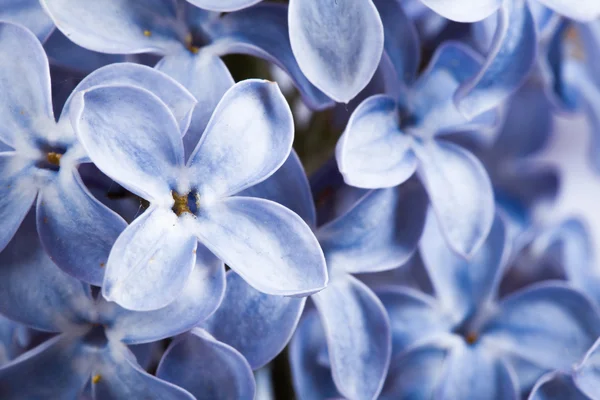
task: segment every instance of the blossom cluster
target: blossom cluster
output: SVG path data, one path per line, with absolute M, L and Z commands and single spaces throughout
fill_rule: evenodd
M 210 399 L 448 399 L 600 399 L 600 77 L 600 0 L 0 0 L 0 399 Z

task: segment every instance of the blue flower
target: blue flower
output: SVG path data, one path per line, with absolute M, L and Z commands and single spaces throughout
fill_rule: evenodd
M 224 289 L 224 273 L 220 263 L 196 269 L 177 299 L 167 307 L 156 311 L 144 313 L 128 311 L 99 297 L 93 297 L 89 286 L 62 272 L 45 253 L 35 235 L 35 220 L 30 213 L 9 245 L 0 255 L 0 312 L 11 319 L 35 329 L 57 334 L 0 369 L 0 386 L 3 398 L 12 399 L 57 398 L 75 398 L 90 381 L 94 398 L 169 398 L 194 399 L 191 395 L 178 387 L 151 376 L 142 369 L 127 346 L 149 343 L 184 332 L 213 312 L 220 302 L 220 294 Z M 222 365 L 215 359 L 212 369 L 229 368 L 225 360 Z M 212 386 L 224 384 L 214 375 Z M 210 295 L 199 296 L 203 292 Z
M 306 296 L 326 286 L 327 278 L 322 252 L 314 235 L 303 220 L 288 209 L 270 201 L 234 195 L 266 179 L 283 164 L 290 151 L 293 138 L 293 124 L 290 110 L 277 85 L 265 81 L 249 80 L 235 85 L 223 96 L 198 144 L 186 163 L 180 128 L 168 107 L 157 97 L 143 89 L 127 86 L 99 86 L 80 93 L 76 101 L 77 111 L 72 119 L 79 139 L 98 168 L 128 190 L 149 201 L 151 207 L 120 235 L 111 251 L 102 288 L 103 296 L 127 308 L 138 310 L 150 310 L 163 307 L 173 301 L 192 273 L 197 255 L 202 262 L 212 262 L 213 253 L 258 289 L 271 294 Z
M 0 235 L 0 250 L 6 246 L 37 197 L 36 210 L 38 230 L 43 246 L 56 263 L 67 272 L 88 283 L 99 285 L 102 281 L 109 252 L 115 240 L 126 225 L 121 218 L 94 198 L 83 184 L 77 168 L 82 163 L 90 162 L 71 125 L 71 97 L 67 102 L 59 119 L 55 121 L 52 105 L 50 76 L 47 58 L 39 42 L 31 32 L 20 26 L 3 22 L 0 26 L 0 51 L 6 56 L 0 68 L 0 84 L 5 88 L 0 101 L 0 113 L 3 121 L 0 133 L 0 215 L 4 225 Z M 167 98 L 183 124 L 189 124 L 190 113 L 195 103 L 191 95 L 170 78 L 150 68 L 131 64 L 115 64 L 99 70 L 83 81 L 74 91 L 82 90 L 92 84 L 127 82 L 146 85 L 157 90 Z
M 411 289 L 394 287 L 378 292 L 390 316 L 395 355 L 381 398 L 402 398 L 410 393 L 424 397 L 517 399 L 520 393 L 526 393 L 540 376 L 549 371 L 568 368 L 582 357 L 600 334 L 600 317 L 586 297 L 562 283 L 550 282 L 534 285 L 497 301 L 497 289 L 508 255 L 507 238 L 503 224 L 498 217 L 484 245 L 468 263 L 448 249 L 430 214 L 421 243 L 421 252 L 435 291 L 435 298 Z
M 497 120 L 494 112 L 486 112 L 471 120 L 466 119 L 456 107 L 453 98 L 458 88 L 481 67 L 481 60 L 473 50 L 459 43 L 447 42 L 438 48 L 425 72 L 415 81 L 419 61 L 419 44 L 414 29 L 400 8 L 389 3 L 380 10 L 386 30 L 386 56 L 391 63 L 398 92 L 396 96 L 378 95 L 368 98 L 355 110 L 336 148 L 336 157 L 340 171 L 348 184 L 364 188 L 392 187 L 401 184 L 416 172 L 425 186 L 445 234 L 454 249 L 466 256 L 474 252 L 483 242 L 492 225 L 494 210 L 492 187 L 483 166 L 473 155 L 457 145 L 441 139 L 443 135 L 459 131 L 476 130 L 493 125 Z
M 278 65 L 292 77 L 307 103 L 318 110 L 330 106 L 333 102 L 305 78 L 297 63 L 288 40 L 287 7 L 273 4 L 263 4 L 223 16 L 193 6 L 183 0 L 155 0 L 142 4 L 135 1 L 108 0 L 101 3 L 85 3 L 75 0 L 45 0 L 41 2 L 58 28 L 70 39 L 82 47 L 103 53 L 122 54 L 154 53 L 164 57 L 161 62 L 176 70 L 178 76 L 193 76 L 204 82 L 214 95 L 214 107 L 224 92 L 223 85 L 229 84 L 227 68 L 217 56 L 234 53 L 249 54 L 263 58 Z

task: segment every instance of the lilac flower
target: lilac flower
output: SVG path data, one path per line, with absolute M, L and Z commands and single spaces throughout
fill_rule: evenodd
M 166 308 L 146 313 L 132 312 L 104 300 L 101 296 L 95 299 L 91 296 L 90 287 L 61 271 L 47 256 L 35 238 L 35 219 L 30 215 L 7 248 L 0 255 L 0 312 L 9 318 L 32 328 L 58 334 L 0 368 L 0 388 L 3 398 L 76 398 L 91 381 L 91 393 L 95 399 L 116 398 L 169 398 L 194 399 L 189 393 L 173 385 L 149 375 L 138 364 L 128 345 L 153 342 L 186 331 L 214 311 L 220 300 L 219 292 L 224 291 L 224 276 L 222 265 L 218 262 L 196 269 L 177 299 Z M 221 364 L 215 359 L 211 367 L 216 371 L 229 368 L 225 361 Z M 197 296 L 198 292 L 210 292 L 209 297 Z M 216 381 L 210 384 L 223 384 L 214 374 Z
M 280 167 L 290 153 L 293 136 L 293 123 L 289 108 L 276 84 L 250 79 L 237 84 L 223 96 L 195 150 L 186 162 L 181 135 L 177 122 L 166 105 L 148 91 L 128 86 L 101 86 L 82 92 L 77 99 L 77 112 L 73 117 L 76 132 L 91 158 L 99 169 L 130 191 L 150 202 L 150 208 L 127 228 L 115 243 L 108 260 L 102 290 L 105 297 L 127 308 L 139 310 L 157 309 L 170 303 L 185 284 L 194 267 L 197 252 L 207 259 L 213 253 L 258 289 L 267 293 L 285 295 L 307 295 L 322 289 L 327 281 L 323 255 L 309 227 L 293 212 L 270 201 L 233 195 L 264 180 Z
M 2 23 L 0 27 L 0 45 L 2 53 L 7 55 L 0 69 L 0 81 L 5 89 L 0 102 L 3 124 L 0 130 L 0 141 L 3 146 L 0 155 L 0 214 L 4 223 L 0 238 L 0 249 L 4 248 L 37 198 L 36 208 L 38 231 L 46 251 L 61 268 L 85 282 L 98 285 L 102 282 L 105 264 L 114 241 L 126 225 L 120 217 L 97 201 L 83 185 L 77 169 L 80 164 L 89 161 L 71 126 L 71 101 L 67 100 L 59 121 L 55 121 L 52 108 L 48 63 L 42 47 L 32 33 L 17 25 Z M 100 83 L 133 83 L 142 85 L 163 95 L 182 125 L 188 126 L 194 99 L 181 86 L 166 76 L 146 67 L 130 64 L 116 64 L 97 71 L 82 82 L 75 91 Z M 15 76 L 23 77 L 15 82 Z
M 144 2 L 133 0 L 111 0 L 100 3 L 90 2 L 83 3 L 77 0 L 43 0 L 42 3 L 58 28 L 70 39 L 82 47 L 103 53 L 122 54 L 154 53 L 164 57 L 161 62 L 176 71 L 178 76 L 195 76 L 197 80 L 202 80 L 213 95 L 210 109 L 214 108 L 225 91 L 224 86 L 229 85 L 227 67 L 217 56 L 234 53 L 249 54 L 263 58 L 278 65 L 292 77 L 307 103 L 316 109 L 321 109 L 331 105 L 332 101 L 308 81 L 301 71 L 294 57 L 288 39 L 287 8 L 281 5 L 265 4 L 222 16 L 218 13 L 202 10 L 182 0 L 155 0 Z
M 427 190 L 431 202 L 450 244 L 461 254 L 468 256 L 482 244 L 492 224 L 494 210 L 492 188 L 484 168 L 474 156 L 456 144 L 443 140 L 443 135 L 460 131 L 480 129 L 495 123 L 495 114 L 490 111 L 468 121 L 454 105 L 453 97 L 460 85 L 480 68 L 481 60 L 469 47 L 453 42 L 446 42 L 435 53 L 426 71 L 415 81 L 419 57 L 419 45 L 414 29 L 400 8 L 388 2 L 377 2 L 386 27 L 386 55 L 393 63 L 398 90 L 398 96 L 378 95 L 368 98 L 355 110 L 336 148 L 336 157 L 340 171 L 348 184 L 364 188 L 394 187 L 405 181 L 416 171 Z
M 600 318 L 595 307 L 580 293 L 559 282 L 549 282 L 532 286 L 497 301 L 497 288 L 508 254 L 506 235 L 502 222 L 497 218 L 485 244 L 471 261 L 467 262 L 454 254 L 447 246 L 435 224 L 435 218 L 428 218 L 421 245 L 421 252 L 437 295 L 432 297 L 411 289 L 395 287 L 378 293 L 390 316 L 395 355 L 381 398 L 398 398 L 412 393 L 427 397 L 518 399 L 520 393 L 526 393 L 540 376 L 551 370 L 568 368 L 582 357 L 600 334 Z

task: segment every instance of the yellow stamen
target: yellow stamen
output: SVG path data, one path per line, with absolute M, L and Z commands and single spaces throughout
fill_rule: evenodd
M 145 37 L 150 37 L 152 34 L 152 32 L 148 30 L 144 30 L 143 33 Z
M 465 339 L 468 344 L 474 344 L 478 339 L 478 335 L 475 333 L 472 332 L 468 334 Z
M 99 383 L 101 379 L 101 375 L 97 374 L 92 377 L 92 383 L 95 384 Z
M 185 39 L 185 46 L 190 52 L 197 55 L 200 49 L 199 47 L 193 45 L 193 36 L 190 34 L 188 34 Z
M 54 152 L 51 152 L 47 153 L 47 161 L 51 164 L 56 166 L 60 166 L 60 160 L 62 156 L 62 154 Z
M 177 214 L 175 215 L 179 216 L 184 213 L 191 213 L 191 211 L 188 205 L 188 195 L 180 195 L 176 192 L 172 192 L 172 196 L 175 202 L 172 209 Z

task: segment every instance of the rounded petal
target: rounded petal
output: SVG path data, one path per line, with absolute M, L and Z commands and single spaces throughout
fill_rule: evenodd
M 165 353 L 159 365 L 157 372 L 158 377 L 181 387 L 187 390 L 198 398 L 225 399 L 253 400 L 255 391 L 255 383 L 251 368 L 241 354 L 231 347 L 216 340 L 203 330 L 195 329 L 189 333 L 174 340 Z
M 538 0 L 544 5 L 550 8 L 560 14 L 574 20 L 585 22 L 589 22 L 600 17 L 600 3 L 588 0 Z
M 222 98 L 213 114 L 203 135 L 188 162 L 191 183 L 196 185 L 201 196 L 208 196 L 209 199 L 233 195 L 264 180 L 274 173 L 286 160 L 290 152 L 293 139 L 293 123 L 291 111 L 277 84 L 259 80 L 246 80 L 233 86 Z
M 509 242 L 504 224 L 500 218 L 496 217 L 491 230 L 482 246 L 474 253 L 470 259 L 466 259 L 452 251 L 444 238 L 434 215 L 430 213 L 426 225 L 420 245 L 422 259 L 426 267 L 437 297 L 447 312 L 454 317 L 457 322 L 461 321 L 484 307 L 487 301 L 495 297 L 496 292 L 508 254 Z
M 305 400 L 339 398 L 342 397 L 339 393 L 333 381 L 330 366 L 322 363 L 322 354 L 327 345 L 324 331 L 319 316 L 315 310 L 306 313 L 302 318 L 290 345 L 290 363 L 293 376 L 294 391 L 299 400 Z
M 266 180 L 243 191 L 238 195 L 267 199 L 278 203 L 293 211 L 301 217 L 310 226 L 314 228 L 317 223 L 315 206 L 308 180 L 306 173 L 298 156 L 293 149 L 284 164 L 272 175 Z
M 451 333 L 455 322 L 443 307 L 443 303 L 439 303 L 433 298 L 414 289 L 397 285 L 380 288 L 376 293 L 384 306 L 388 314 L 391 326 L 393 349 L 393 354 L 397 355 L 418 343 L 429 342 L 433 339 Z
M 79 83 L 65 104 L 61 117 L 70 118 L 68 111 L 70 101 L 77 92 L 87 90 L 95 86 L 105 85 L 124 86 L 133 86 L 145 89 L 157 96 L 170 110 L 179 124 L 180 131 L 183 136 L 189 127 L 196 102 L 193 95 L 175 80 L 156 69 L 142 65 L 126 62 L 107 65 L 94 71 Z
M 77 399 L 89 380 L 94 359 L 89 347 L 84 345 L 80 340 L 63 334 L 52 338 L 34 348 L 0 369 L 0 392 L 5 399 Z
M 428 193 L 431 203 L 439 222 L 442 231 L 452 249 L 462 255 L 467 257 L 473 254 L 482 245 L 491 229 L 494 219 L 494 199 L 492 186 L 486 171 L 477 158 L 463 148 L 452 143 L 439 140 L 425 142 L 413 148 L 419 161 L 418 173 Z
M 329 270 L 345 271 L 351 273 L 377 272 L 392 269 L 406 263 L 416 249 L 422 232 L 428 207 L 426 195 L 419 184 L 408 184 L 398 188 L 381 189 L 370 191 L 342 216 L 320 228 L 317 232 L 317 236 L 324 252 Z
M 491 48 L 488 53 L 486 61 L 481 70 L 474 76 L 461 85 L 455 96 L 455 102 L 462 113 L 469 119 L 473 118 L 501 104 L 523 84 L 534 64 L 537 53 L 537 37 L 535 23 L 526 0 L 506 0 L 500 9 L 499 20 Z
M 233 271 L 229 271 L 227 275 L 226 293 L 222 303 L 217 310 L 202 326 L 218 340 L 234 348 L 244 356 L 250 365 L 255 370 L 265 365 L 278 355 L 287 344 L 296 328 L 299 319 L 305 304 L 305 298 L 297 298 L 267 295 L 258 291 L 250 286 L 237 274 Z
M 574 376 L 575 383 L 580 390 L 591 398 L 600 393 L 600 341 L 599 339 L 589 351 L 580 366 L 576 370 Z
M 511 295 L 500 303 L 498 313 L 484 328 L 482 335 L 489 344 L 509 357 L 521 358 L 547 370 L 560 369 L 568 369 L 582 358 L 600 334 L 600 317 L 587 298 L 559 282 L 539 284 Z M 553 351 L 547 351 L 551 347 Z
M 13 148 L 30 147 L 32 141 L 40 137 L 46 137 L 48 126 L 54 124 L 54 116 L 52 106 L 48 60 L 41 44 L 34 34 L 22 26 L 0 21 L 0 54 L 11 55 L 4 57 L 0 71 L 0 85 L 2 92 L 0 99 L 0 141 Z
M 195 148 L 209 121 L 211 116 L 224 94 L 234 85 L 234 81 L 229 71 L 223 61 L 208 51 L 200 51 L 197 55 L 190 52 L 182 52 L 164 57 L 155 68 L 173 78 L 190 91 L 197 101 L 188 131 L 182 130 L 186 160 Z
M 102 310 L 103 318 L 110 322 L 107 331 L 107 335 L 128 344 L 146 343 L 177 335 L 192 328 L 213 313 L 221 303 L 225 294 L 225 269 L 223 263 L 202 246 L 199 246 L 196 252 L 196 265 L 181 292 L 174 301 L 165 307 L 154 311 L 142 312 L 130 311 L 122 308 L 113 303 L 103 303 Z
M 262 0 L 187 0 L 191 3 L 201 8 L 214 11 L 229 12 L 239 10 L 244 8 L 249 7 L 261 1 Z
M 162 308 L 174 301 L 184 288 L 195 264 L 197 240 L 188 227 L 191 216 L 178 217 L 169 209 L 151 208 L 139 217 L 119 236 L 109 256 L 102 288 L 102 293 L 105 299 L 112 301 L 127 309 L 138 311 L 150 311 Z
M 399 130 L 399 122 L 397 103 L 389 96 L 377 95 L 367 99 L 355 110 L 350 119 L 347 126 L 336 147 L 336 157 L 339 169 L 347 184 L 364 188 L 377 188 L 397 186 L 408 179 L 416 171 L 417 161 L 411 147 L 412 139 Z
M 494 13 L 502 4 L 502 0 L 483 0 L 475 2 L 468 0 L 456 0 L 452 1 L 446 0 L 421 0 L 425 5 L 440 15 L 448 19 L 459 22 L 474 22 L 484 19 Z
M 132 192 L 150 201 L 158 201 L 169 204 L 173 202 L 171 192 L 183 163 L 183 148 L 177 122 L 167 106 L 157 97 L 144 89 L 131 86 L 99 86 L 78 94 L 71 102 L 71 119 L 75 130 L 88 155 L 100 170 Z
M 22 226 L 4 251 L 0 252 L 0 313 L 11 319 L 39 330 L 54 332 L 58 332 L 90 317 L 93 312 L 93 304 L 89 292 L 89 287 L 60 270 L 47 255 L 42 248 L 35 229 L 35 219 L 32 212 L 25 220 Z
M 43 188 L 38 196 L 36 214 L 38 230 L 43 247 L 57 265 L 67 273 L 87 283 L 100 286 L 104 276 L 104 269 L 113 244 L 127 225 L 121 217 L 94 198 L 84 185 L 77 171 L 61 170 L 57 180 Z
M 326 0 L 290 0 L 288 16 L 291 47 L 300 67 L 308 79 L 318 88 L 338 102 L 347 103 L 359 93 L 369 82 L 377 69 L 383 50 L 384 36 L 382 23 L 376 8 L 371 0 L 348 0 L 344 1 Z
M 92 392 L 95 399 L 137 399 L 160 400 L 164 399 L 183 400 L 192 400 L 196 398 L 183 389 L 151 375 L 142 369 L 135 361 L 135 357 L 126 346 L 120 343 L 111 344 L 109 349 L 101 353 L 94 365 L 92 383 Z
M 435 397 L 451 399 L 480 399 L 505 400 L 516 400 L 520 398 L 517 383 L 517 377 L 501 358 L 487 352 L 480 347 L 467 345 L 464 341 L 459 343 L 452 349 L 448 358 L 445 363 L 445 372 L 440 380 L 440 386 Z
M 306 223 L 298 216 L 286 208 L 276 203 L 262 199 L 236 196 L 225 199 L 207 208 L 201 208 L 194 228 L 199 240 L 230 267 L 243 277 L 245 281 L 260 291 L 269 294 L 306 296 L 321 290 L 327 283 L 327 274 L 323 254 L 314 235 Z
M 34 33 L 38 38 L 42 42 L 46 40 L 54 28 L 54 23 L 44 11 L 40 4 L 39 0 L 0 0 L 0 20 L 7 21 L 20 24 L 26 27 Z
M 103 53 L 120 54 L 125 54 L 151 52 L 162 54 L 183 48 L 182 39 L 177 31 L 177 5 L 173 0 L 148 0 L 143 2 L 127 0 L 105 0 L 101 2 L 81 2 L 77 0 L 41 0 L 42 4 L 58 28 L 75 43 L 87 49 Z
M 391 337 L 389 320 L 381 302 L 367 286 L 350 275 L 339 275 L 332 279 L 327 288 L 312 297 L 324 325 L 334 382 L 341 393 L 348 398 L 357 399 L 375 399 L 381 390 L 386 376 L 391 354 Z
M 312 109 L 321 110 L 333 105 L 334 101 L 311 83 L 303 73 L 293 53 L 289 38 L 288 21 L 288 8 L 283 4 L 264 3 L 241 11 L 224 15 L 211 26 L 212 39 L 213 41 L 209 48 L 219 54 L 241 53 L 262 58 L 278 66 L 288 74 L 298 89 L 305 103 Z
M 0 153 L 0 221 L 2 221 L 2 229 L 0 229 L 0 251 L 6 247 L 15 234 L 31 207 L 36 198 L 38 191 L 37 185 L 34 182 L 31 171 L 33 167 L 29 161 L 19 157 L 14 153 L 5 152 L 7 153 Z

